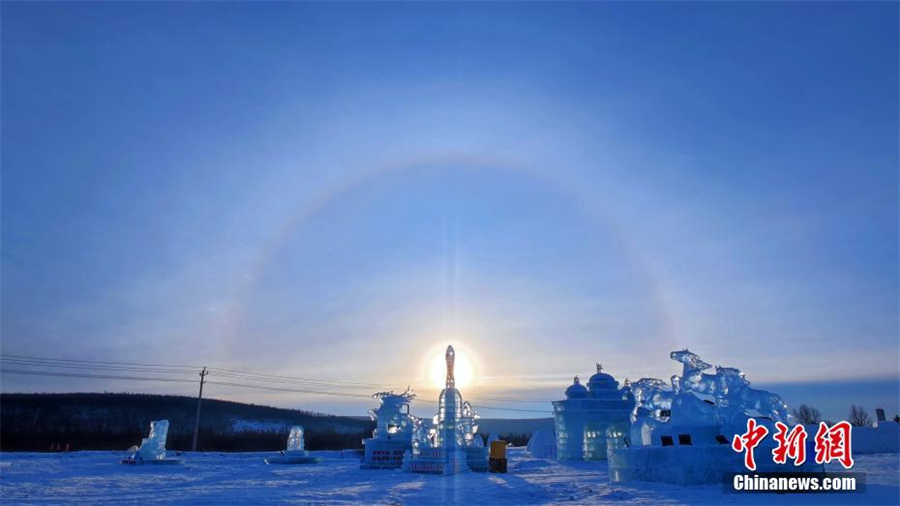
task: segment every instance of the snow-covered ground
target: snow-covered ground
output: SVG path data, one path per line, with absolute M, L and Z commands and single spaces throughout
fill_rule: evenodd
M 527 457 L 521 449 L 511 449 L 509 474 L 468 473 L 447 477 L 408 474 L 398 470 L 378 471 L 360 471 L 358 460 L 347 453 L 342 459 L 340 452 L 313 452 L 324 459 L 319 465 L 268 466 L 263 463 L 264 453 L 184 453 L 185 466 L 128 466 L 117 463 L 123 454 L 116 452 L 81 452 L 64 454 L 0 453 L 0 503 L 5 504 L 59 503 L 72 502 L 95 504 L 168 503 L 197 504 L 348 503 L 411 504 L 591 504 L 614 503 L 645 504 L 900 504 L 900 455 L 858 455 L 855 471 L 867 473 L 866 494 L 724 494 L 722 486 L 686 487 L 645 483 L 613 484 L 608 481 L 606 462 L 585 462 L 565 463 Z

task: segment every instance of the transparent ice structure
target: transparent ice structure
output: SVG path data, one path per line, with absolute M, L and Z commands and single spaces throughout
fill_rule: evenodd
M 130 464 L 152 464 L 175 463 L 181 463 L 181 459 L 170 459 L 166 458 L 166 442 L 169 425 L 168 420 L 150 421 L 150 431 L 147 438 L 143 438 L 140 447 L 134 452 L 123 460 L 123 463 Z
M 408 471 L 422 473 L 442 474 L 446 475 L 470 469 L 474 471 L 488 471 L 488 449 L 477 434 L 479 416 L 468 402 L 464 401 L 460 392 L 456 389 L 454 373 L 455 351 L 452 346 L 448 346 L 445 356 L 447 368 L 445 387 L 439 395 L 437 415 L 432 419 L 433 425 L 427 440 L 419 442 L 413 450 L 404 455 L 403 468 Z
M 654 378 L 643 378 L 629 385 L 635 404 L 630 417 L 630 430 L 609 432 L 610 442 L 608 453 L 610 478 L 614 481 L 655 481 L 685 485 L 717 483 L 724 472 L 746 472 L 741 455 L 731 449 L 732 438 L 746 430 L 748 418 L 753 417 L 773 434 L 775 421 L 791 425 L 794 421 L 781 397 L 771 392 L 752 388 L 741 369 L 713 366 L 701 360 L 699 356 L 685 349 L 671 352 L 670 358 L 682 365 L 682 373 L 671 377 L 671 389 L 665 381 Z M 759 471 L 820 471 L 812 459 L 798 467 L 775 465 L 771 458 L 774 440 L 767 437 L 755 451 Z M 807 448 L 807 454 L 813 454 L 813 448 Z
M 365 450 L 361 468 L 366 469 L 396 468 L 401 467 L 404 453 L 412 450 L 420 445 L 428 445 L 428 432 L 423 426 L 420 419 L 409 413 L 409 403 L 416 397 L 412 391 L 408 390 L 399 394 L 392 392 L 379 392 L 372 396 L 381 402 L 378 408 L 369 411 L 370 416 L 377 426 L 373 432 L 373 437 L 363 440 Z
M 292 452 L 305 451 L 304 438 L 304 430 L 302 426 L 297 425 L 292 427 L 289 434 L 287 442 L 286 452 Z
M 304 464 L 320 462 L 321 459 L 310 456 L 308 451 L 305 450 L 304 433 L 304 427 L 297 425 L 291 428 L 288 436 L 286 449 L 277 456 L 266 458 L 265 461 L 268 464 Z
M 629 388 L 619 388 L 618 383 L 613 377 L 602 370 L 602 365 L 598 363 L 596 373 L 589 379 L 587 388 L 582 384 L 579 377 L 575 376 L 573 384 L 565 390 L 566 399 L 553 402 L 554 418 L 556 433 L 557 457 L 561 460 L 606 460 L 607 431 L 611 426 L 623 429 L 627 427 L 633 404 Z

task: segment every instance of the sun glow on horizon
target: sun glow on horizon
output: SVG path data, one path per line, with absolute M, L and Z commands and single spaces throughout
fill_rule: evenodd
M 474 380 L 474 368 L 473 363 L 465 353 L 454 345 L 455 358 L 454 369 L 455 384 L 457 388 L 463 388 L 472 385 Z M 445 357 L 446 345 L 429 361 L 428 372 L 428 376 L 432 385 L 440 389 L 445 388 L 446 370 L 446 362 Z

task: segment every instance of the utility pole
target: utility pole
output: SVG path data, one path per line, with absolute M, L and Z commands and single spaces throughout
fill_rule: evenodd
M 200 377 L 200 386 L 196 414 L 195 428 L 193 438 L 192 447 L 192 451 L 197 451 L 198 436 L 200 424 L 201 405 L 203 389 L 205 378 L 208 373 L 206 367 L 204 366 L 202 371 L 199 373 Z

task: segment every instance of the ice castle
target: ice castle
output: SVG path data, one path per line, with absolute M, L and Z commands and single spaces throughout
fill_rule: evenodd
M 605 460 L 607 456 L 607 430 L 611 428 L 622 430 L 627 429 L 629 422 L 629 416 L 634 406 L 634 400 L 627 386 L 621 389 L 617 381 L 610 375 L 602 371 L 602 365 L 597 363 L 597 373 L 590 377 L 587 388 L 581 384 L 579 377 L 575 376 L 573 384 L 565 390 L 566 399 L 552 402 L 556 432 L 557 454 L 559 460 Z
M 412 472 L 448 475 L 467 470 L 483 472 L 488 470 L 488 449 L 477 432 L 477 423 L 478 415 L 455 387 L 454 368 L 455 352 L 452 346 L 448 346 L 445 356 L 447 371 L 445 385 L 439 396 L 438 414 L 433 418 L 433 427 L 427 435 L 420 427 L 414 435 L 413 448 L 403 456 L 403 469 Z

